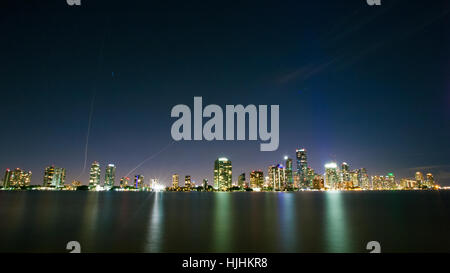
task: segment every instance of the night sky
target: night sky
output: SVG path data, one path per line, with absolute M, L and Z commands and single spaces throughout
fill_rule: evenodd
M 1 102 L 0 169 L 21 167 L 33 172 L 32 184 L 42 184 L 44 167 L 54 164 L 67 169 L 66 184 L 77 178 L 87 185 L 90 165 L 95 159 L 102 164 L 102 180 L 105 166 L 112 162 L 117 166 L 116 185 L 121 176 L 143 174 L 147 184 L 153 176 L 169 184 L 171 174 L 191 175 L 198 184 L 205 177 L 212 181 L 214 160 L 224 155 L 233 161 L 233 182 L 242 171 L 248 173 L 253 169 L 262 169 L 266 172 L 269 165 L 282 163 L 285 155 L 295 158 L 295 148 L 307 148 L 310 166 L 322 174 L 324 164 L 332 160 L 349 163 L 351 168 L 367 168 L 370 175 L 384 175 L 393 171 L 398 178 L 414 176 L 415 171 L 432 172 L 439 183 L 450 185 L 450 1 L 382 0 L 382 7 L 368 6 L 365 0 L 327 1 L 216 1 L 117 1 L 83 0 L 80 7 L 69 7 L 64 0 L 40 1 L 16 1 L 5 2 L 0 10 L 0 80 Z M 259 152 L 260 141 L 173 142 L 170 131 L 174 118 L 169 117 L 172 106 L 185 103 L 193 109 L 193 96 L 203 96 L 203 105 L 249 104 L 280 105 L 280 146 L 276 152 Z M 87 163 L 83 173 L 88 129 Z

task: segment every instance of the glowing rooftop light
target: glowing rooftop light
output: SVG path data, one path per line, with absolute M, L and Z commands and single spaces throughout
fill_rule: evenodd
M 288 156 L 284 156 L 284 160 L 288 160 Z
M 228 159 L 224 157 L 217 159 L 220 161 L 228 161 Z
M 333 162 L 325 164 L 325 168 L 328 169 L 337 168 L 337 164 Z

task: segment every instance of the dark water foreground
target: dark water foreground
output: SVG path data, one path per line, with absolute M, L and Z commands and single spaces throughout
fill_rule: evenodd
M 370 241 L 379 241 L 383 252 L 450 252 L 450 191 L 432 192 L 314 192 L 284 193 L 203 193 L 197 192 L 185 193 L 167 192 L 163 193 L 135 192 L 8 192 L 0 191 L 0 252 L 67 252 L 66 245 L 68 241 L 79 241 L 83 252 L 368 252 L 365 245 Z

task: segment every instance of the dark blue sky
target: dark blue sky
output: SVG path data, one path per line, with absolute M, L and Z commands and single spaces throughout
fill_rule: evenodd
M 450 6 L 449 1 L 382 1 L 381 7 L 369 7 L 364 0 L 340 1 L 250 1 L 243 3 L 229 1 L 177 2 L 82 0 L 82 7 L 69 7 L 64 0 L 54 1 L 11 1 L 0 12 L 0 75 L 1 105 L 0 168 L 24 168 L 33 172 L 33 184 L 42 184 L 43 168 L 52 164 L 67 168 L 67 183 L 79 176 L 86 184 L 90 162 L 97 160 L 104 166 L 109 163 L 117 164 L 117 180 L 148 159 L 130 175 L 139 174 L 168 181 L 171 174 L 190 175 L 198 182 L 206 176 L 211 182 L 214 160 L 224 155 L 233 161 L 234 181 L 238 174 L 281 162 L 286 154 L 294 157 L 295 148 L 306 147 L 311 167 L 322 173 L 324 164 L 330 160 L 345 161 L 353 168 L 366 167 L 371 175 L 393 172 L 399 177 L 412 177 L 416 170 L 433 173 L 442 184 L 450 184 L 450 76 Z M 193 96 L 202 96 L 204 104 L 244 104 L 280 105 L 280 146 L 277 152 L 259 152 L 259 142 L 180 142 L 170 145 L 171 109 L 176 104 L 193 105 Z M 91 102 L 93 106 L 86 170 L 83 174 L 86 138 Z

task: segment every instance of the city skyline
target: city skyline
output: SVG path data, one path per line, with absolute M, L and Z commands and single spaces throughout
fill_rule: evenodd
M 141 174 L 147 178 L 163 178 L 170 184 L 170 174 L 186 170 L 198 184 L 206 177 L 213 182 L 211 158 L 224 157 L 232 159 L 235 174 L 283 163 L 286 154 L 296 162 L 294 151 L 301 145 L 311 151 L 308 160 L 310 166 L 320 173 L 327 162 L 348 162 L 355 168 L 366 167 L 371 174 L 395 173 L 399 177 L 412 177 L 416 171 L 431 172 L 442 185 L 450 185 L 450 125 L 449 38 L 448 1 L 389 1 L 378 7 L 371 7 L 364 1 L 297 1 L 287 4 L 271 3 L 182 3 L 178 5 L 154 4 L 147 1 L 125 7 L 120 1 L 97 1 L 74 8 L 63 3 L 31 3 L 25 8 L 19 3 L 10 3 L 8 9 L 0 11 L 7 23 L 3 33 L 5 42 L 0 44 L 2 105 L 0 115 L 3 133 L 0 137 L 0 169 L 20 167 L 41 177 L 44 168 L 53 165 L 67 169 L 66 181 L 80 180 L 86 183 L 89 179 L 89 165 L 97 159 L 104 166 L 110 163 L 116 164 L 116 184 L 119 177 Z M 173 142 L 170 131 L 174 120 L 169 114 L 174 105 L 184 104 L 194 109 L 193 98 L 202 96 L 204 105 L 216 104 L 224 109 L 225 105 L 279 105 L 280 134 L 278 151 L 259 153 L 260 143 L 251 141 Z
M 275 190 L 284 190 L 292 188 L 303 189 L 325 188 L 325 186 L 332 189 L 347 189 L 346 185 L 335 186 L 341 183 L 351 182 L 353 187 L 357 187 L 365 189 L 393 189 L 402 184 L 412 185 L 421 180 L 426 185 L 431 188 L 436 184 L 443 186 L 430 171 L 423 173 L 418 171 L 412 176 L 399 178 L 395 176 L 393 172 L 370 174 L 366 168 L 351 168 L 347 162 L 342 162 L 339 167 L 337 162 L 329 162 L 323 165 L 323 172 L 317 171 L 308 164 L 308 152 L 305 148 L 295 149 L 296 167 L 293 166 L 293 159 L 286 155 L 282 158 L 286 164 L 280 163 L 269 165 L 265 173 L 264 168 L 244 171 L 238 175 L 232 176 L 232 161 L 225 157 L 220 157 L 215 160 L 212 180 L 207 177 L 192 179 L 190 175 L 185 175 L 184 186 L 179 181 L 179 172 L 169 174 L 170 180 L 153 176 L 145 180 L 145 175 L 135 174 L 133 179 L 129 176 L 123 176 L 116 182 L 116 165 L 108 162 L 102 174 L 102 165 L 97 161 L 92 162 L 89 169 L 89 179 L 88 183 L 78 180 L 68 181 L 68 185 L 74 184 L 88 186 L 90 190 L 100 187 L 108 190 L 114 187 L 130 186 L 140 189 L 144 187 L 150 187 L 154 184 L 162 185 L 166 187 L 184 187 L 191 188 L 204 185 L 205 181 L 213 181 L 212 187 L 217 190 L 228 190 L 235 186 L 244 185 L 249 188 L 262 187 L 262 185 L 271 187 Z M 45 187 L 61 188 L 65 187 L 66 169 L 51 165 L 44 169 L 42 184 L 32 182 L 32 172 L 18 168 L 12 169 L 20 172 L 20 185 L 25 181 L 29 185 L 41 185 Z M 14 172 L 7 168 L 1 186 L 7 185 L 6 181 Z M 258 177 L 264 180 L 261 182 L 255 182 Z M 247 172 L 249 179 L 245 179 Z M 432 185 L 427 183 L 432 180 Z M 415 186 L 407 186 L 412 189 Z M 319 183 L 323 187 L 317 186 Z M 318 179 L 323 181 L 315 181 Z

